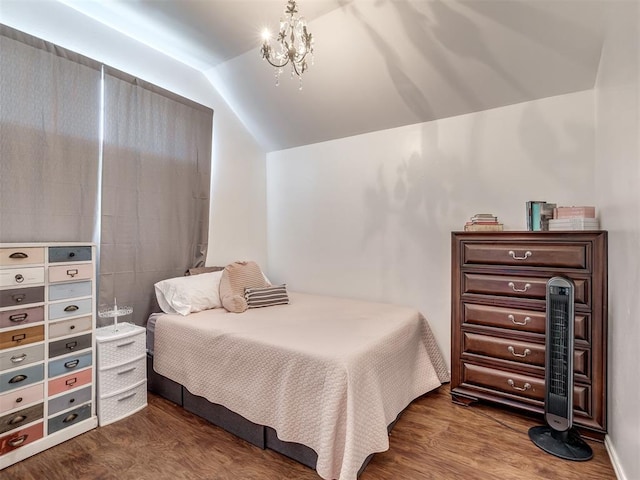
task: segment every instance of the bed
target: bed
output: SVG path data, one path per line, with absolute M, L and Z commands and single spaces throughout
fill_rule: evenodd
M 258 446 L 276 450 L 314 468 L 322 479 L 355 480 L 374 453 L 388 450 L 388 431 L 411 401 L 450 380 L 446 365 L 425 318 L 417 310 L 388 304 L 290 292 L 290 304 L 250 309 L 240 314 L 230 313 L 220 307 L 187 315 L 153 314 L 148 322 L 149 388 Z

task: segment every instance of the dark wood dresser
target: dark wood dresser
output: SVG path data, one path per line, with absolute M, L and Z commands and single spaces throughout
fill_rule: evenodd
M 546 284 L 552 276 L 566 276 L 575 283 L 574 408 L 574 423 L 586 437 L 602 440 L 607 430 L 607 233 L 602 231 L 557 232 L 452 232 L 452 368 L 451 395 L 455 402 L 467 404 L 481 400 L 531 413 L 544 413 L 545 369 L 545 306 Z

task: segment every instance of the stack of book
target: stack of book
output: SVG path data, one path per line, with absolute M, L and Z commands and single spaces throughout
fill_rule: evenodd
M 482 214 L 477 214 L 471 217 L 470 221 L 466 222 L 464 227 L 464 231 L 503 231 L 503 224 L 498 222 L 498 218 L 492 214 L 484 214 L 480 213 Z
M 562 230 L 599 230 L 599 222 L 595 214 L 595 207 L 591 206 L 573 206 L 571 207 L 558 207 L 554 209 L 553 219 L 549 220 L 549 230 L 557 231 Z

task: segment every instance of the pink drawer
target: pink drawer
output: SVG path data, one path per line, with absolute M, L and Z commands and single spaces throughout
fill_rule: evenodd
M 29 427 L 13 431 L 7 435 L 0 437 L 0 455 L 4 454 L 21 447 L 39 439 L 43 437 L 43 422 L 40 422 Z
M 92 370 L 90 367 L 89 369 L 77 372 L 50 380 L 48 384 L 48 394 L 51 396 L 74 389 L 82 385 L 90 384 L 92 381 Z
M 0 248 L 0 265 L 5 266 L 32 264 L 40 264 L 44 263 L 44 248 L 40 247 L 28 247 L 24 248 L 18 247 L 13 248 Z
M 43 400 L 44 385 L 41 383 L 33 385 L 20 389 L 11 391 L 0 396 L 0 413 L 32 403 Z
M 44 321 L 44 306 L 39 306 L 37 307 L 25 308 L 0 312 L 0 328 L 17 326 Z
M 91 279 L 93 275 L 93 268 L 92 264 L 67 264 L 69 265 L 50 266 L 48 270 L 49 282 L 53 283 L 74 280 L 80 280 Z

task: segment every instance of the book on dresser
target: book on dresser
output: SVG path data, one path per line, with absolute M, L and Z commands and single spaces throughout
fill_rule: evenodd
M 31 243 L 27 244 L 0 244 L 0 469 L 6 467 L 96 427 L 94 352 L 95 348 L 95 245 L 88 243 Z
M 555 276 L 569 277 L 575 285 L 574 307 L 575 315 L 573 422 L 583 436 L 603 441 L 607 427 L 607 231 L 550 232 L 453 232 L 451 240 L 452 269 L 451 362 L 452 367 L 451 392 L 453 402 L 465 404 L 481 401 L 541 416 L 544 412 L 545 372 L 546 288 L 549 279 Z

